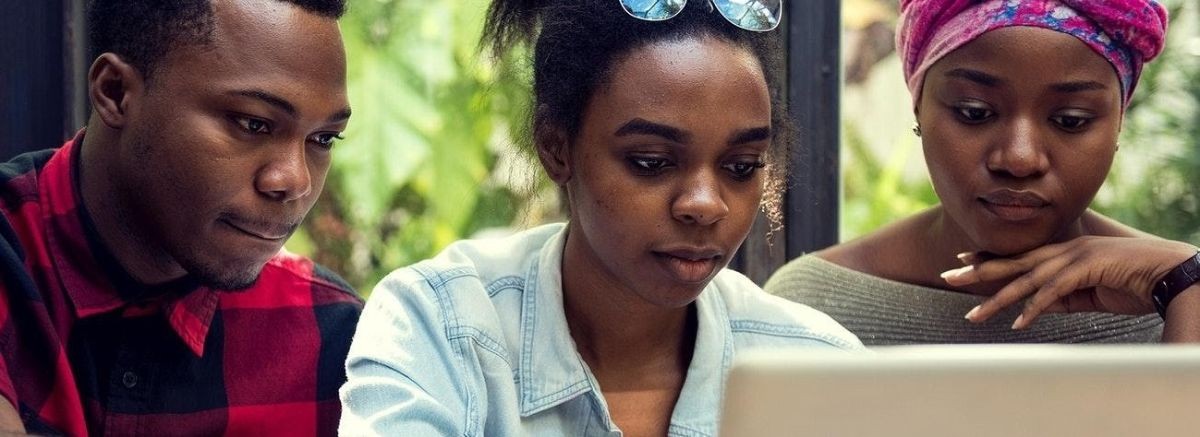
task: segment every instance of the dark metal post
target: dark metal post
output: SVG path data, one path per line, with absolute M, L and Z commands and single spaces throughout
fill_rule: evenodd
M 789 260 L 805 253 L 821 249 L 837 243 L 839 236 L 840 189 L 841 185 L 839 154 L 840 136 L 840 56 L 841 0 L 801 0 L 788 2 L 788 92 L 789 104 L 798 132 L 791 164 L 792 182 L 786 198 L 786 256 Z
M 85 126 L 90 115 L 90 102 L 87 93 L 87 75 L 92 62 L 90 45 L 87 37 L 86 6 L 87 0 L 63 0 L 64 6 L 65 33 L 64 48 L 65 70 L 64 87 L 64 104 L 65 112 L 63 129 L 68 136 L 72 135 L 79 129 Z
M 49 0 L 23 1 L 0 1 L 0 59 L 5 59 L 0 71 L 0 162 L 20 153 L 58 146 L 84 124 L 86 115 L 85 77 L 87 66 L 83 10 L 85 0 Z
M 762 286 L 774 271 L 792 258 L 836 243 L 838 239 L 838 215 L 840 202 L 839 125 L 841 0 L 785 0 L 785 28 L 781 37 L 785 38 L 786 56 L 786 87 L 790 110 L 798 133 L 791 158 L 791 181 L 784 205 L 784 230 L 768 237 L 769 221 L 760 214 L 741 250 L 730 265 Z
M 62 137 L 63 89 L 63 3 L 56 1 L 0 1 L 0 57 L 5 63 L 0 70 L 0 153 L 0 160 L 6 160 L 13 155 L 28 150 L 55 146 Z

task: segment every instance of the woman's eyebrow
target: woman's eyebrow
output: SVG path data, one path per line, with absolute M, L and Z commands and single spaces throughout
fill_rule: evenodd
M 751 128 L 738 131 L 733 134 L 728 142 L 729 145 L 737 145 L 761 141 L 770 139 L 771 135 L 771 128 L 766 126 L 761 127 Z
M 615 136 L 642 135 L 651 135 L 661 137 L 669 141 L 677 143 L 687 143 L 690 139 L 690 134 L 681 129 L 671 126 L 659 123 L 652 122 L 641 118 L 635 118 L 623 124 L 615 133 Z
M 1080 81 L 1073 81 L 1056 83 L 1049 86 L 1053 91 L 1061 93 L 1071 93 L 1087 91 L 1103 91 L 1108 89 L 1108 86 L 1100 82 L 1088 80 L 1082 80 Z
M 988 87 L 995 87 L 1005 82 L 998 77 L 978 70 L 963 68 L 956 68 L 945 73 L 944 76 L 947 77 L 964 79 Z

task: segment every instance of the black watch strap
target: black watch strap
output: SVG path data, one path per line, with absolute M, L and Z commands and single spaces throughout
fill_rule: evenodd
M 1165 319 L 1168 305 L 1178 294 L 1200 281 L 1200 252 L 1194 255 L 1174 268 L 1156 283 L 1152 293 L 1152 299 L 1159 314 Z

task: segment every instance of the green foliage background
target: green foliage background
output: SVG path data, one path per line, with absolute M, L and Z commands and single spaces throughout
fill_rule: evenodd
M 508 227 L 520 218 L 539 212 L 523 210 L 541 185 L 527 164 L 527 156 L 511 146 L 510 126 L 520 126 L 531 102 L 520 54 L 501 60 L 479 54 L 478 41 L 487 5 L 486 0 L 459 0 L 447 2 L 422 2 L 407 0 L 353 0 L 341 23 L 347 52 L 349 96 L 354 113 L 344 139 L 335 146 L 335 159 L 322 197 L 299 234 L 288 243 L 291 250 L 310 255 L 341 274 L 364 294 L 388 271 L 430 257 L 451 242 L 487 229 Z
M 1093 203 L 1097 209 L 1120 221 L 1164 237 L 1200 244 L 1200 4 L 1192 0 L 1167 0 L 1166 4 L 1173 17 L 1166 49 L 1160 58 L 1147 66 L 1130 110 L 1122 135 L 1117 159 L 1125 161 L 1111 172 L 1104 189 Z

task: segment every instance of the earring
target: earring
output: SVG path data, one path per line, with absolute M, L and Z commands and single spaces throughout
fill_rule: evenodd
M 922 133 L 921 128 L 919 123 L 914 123 L 914 125 L 912 129 L 913 134 L 918 137 L 922 137 Z

